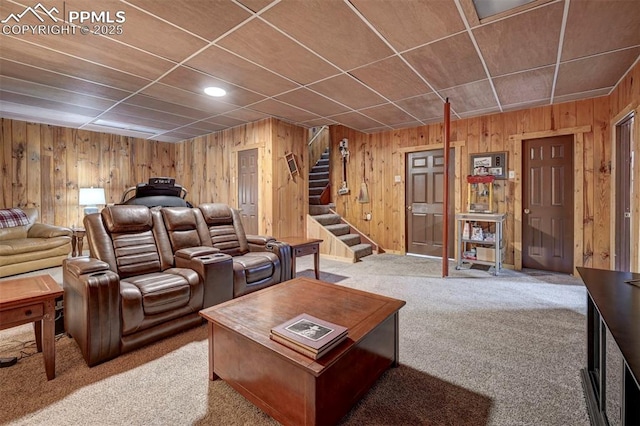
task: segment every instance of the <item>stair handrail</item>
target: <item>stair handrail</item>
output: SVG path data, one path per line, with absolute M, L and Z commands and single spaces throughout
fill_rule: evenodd
M 320 127 L 320 128 L 309 141 L 308 144 L 309 147 L 317 138 L 322 132 L 325 128 L 328 128 L 327 124 Z

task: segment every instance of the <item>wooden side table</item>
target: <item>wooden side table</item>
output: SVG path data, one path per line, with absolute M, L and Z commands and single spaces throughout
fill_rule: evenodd
M 284 237 L 277 240 L 290 244 L 292 251 L 292 278 L 296 277 L 296 257 L 314 254 L 314 264 L 315 278 L 319 280 L 319 246 L 323 239 L 309 239 L 302 237 Z
M 55 378 L 55 299 L 63 294 L 62 289 L 49 274 L 36 276 L 0 281 L 0 330 L 17 326 L 28 323 L 33 321 L 37 351 L 43 353 L 45 369 L 48 381 Z
M 86 234 L 85 228 L 71 228 L 72 232 L 72 254 L 71 252 L 72 257 L 82 256 L 83 250 L 83 240 Z

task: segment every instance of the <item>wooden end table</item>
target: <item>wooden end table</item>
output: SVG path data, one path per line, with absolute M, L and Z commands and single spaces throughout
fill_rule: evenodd
M 71 252 L 72 257 L 82 256 L 83 250 L 83 240 L 86 234 L 86 230 L 83 228 L 71 228 L 72 232 L 72 254 Z
M 324 241 L 321 239 L 310 239 L 302 237 L 284 237 L 277 240 L 290 244 L 292 251 L 292 278 L 296 278 L 296 257 L 314 254 L 314 264 L 315 278 L 319 280 L 319 245 Z
M 0 330 L 6 329 L 28 323 L 33 321 L 37 351 L 43 353 L 46 374 L 49 381 L 55 378 L 55 299 L 63 294 L 62 289 L 49 274 L 36 276 L 0 281 Z

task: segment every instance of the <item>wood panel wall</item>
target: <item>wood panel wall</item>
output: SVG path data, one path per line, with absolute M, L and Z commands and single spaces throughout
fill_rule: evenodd
M 611 168 L 613 136 L 612 121 L 621 111 L 637 109 L 640 102 L 638 83 L 640 79 L 640 65 L 637 65 L 625 78 L 614 92 L 609 96 L 453 121 L 451 125 L 451 141 L 456 150 L 456 181 L 459 185 L 453 198 L 456 212 L 465 210 L 466 190 L 463 179 L 469 172 L 469 154 L 507 151 L 510 170 L 521 170 L 516 165 L 521 164 L 521 145 L 523 139 L 550 136 L 556 134 L 573 134 L 581 158 L 575 158 L 575 175 L 580 178 L 575 184 L 580 216 L 575 218 L 577 225 L 575 239 L 581 252 L 576 255 L 574 264 L 607 269 L 611 267 L 612 242 L 612 218 L 610 213 L 612 190 Z M 443 123 L 372 134 L 366 134 L 341 126 L 331 126 L 331 133 L 332 193 L 332 197 L 340 214 L 388 251 L 399 253 L 406 253 L 405 216 L 405 157 L 408 152 L 443 147 Z M 515 211 L 521 200 L 521 176 L 517 174 L 515 179 L 500 181 L 495 193 L 498 211 L 508 213 L 505 228 L 507 251 L 505 263 L 515 265 L 521 256 L 517 228 L 521 228 L 520 213 Z M 349 140 L 350 155 L 347 173 L 350 194 L 341 196 L 336 193 L 342 179 L 338 143 L 343 137 Z M 640 217 L 640 175 L 636 164 L 636 185 L 633 205 L 635 217 Z M 371 203 L 361 204 L 357 202 L 358 190 L 364 178 L 368 185 Z M 640 270 L 638 242 L 635 246 L 632 270 Z M 639 225 L 635 225 L 633 236 L 637 242 L 640 238 Z M 640 158 L 640 144 L 636 143 L 634 147 L 636 158 Z M 365 221 L 366 212 L 372 212 L 372 221 Z M 639 127 L 636 123 L 636 140 L 640 139 Z
M 291 235 L 304 235 L 308 203 L 307 199 L 308 189 L 307 130 L 275 119 L 267 119 L 200 137 L 198 137 L 175 145 L 176 173 L 190 190 L 190 199 L 194 205 L 205 202 L 220 202 L 228 204 L 234 208 L 238 208 L 237 165 L 237 152 L 257 148 L 259 155 L 259 205 L 258 209 L 259 221 L 259 233 L 281 237 Z M 292 178 L 289 173 L 285 158 L 287 153 L 294 153 L 301 173 Z
M 189 199 L 194 204 L 218 200 L 237 207 L 237 151 L 258 147 L 260 151 L 260 231 L 278 237 L 287 234 L 304 235 L 306 227 L 309 159 L 306 130 L 274 119 L 268 119 L 175 144 L 166 143 L 6 119 L 2 119 L 0 138 L 0 207 L 39 207 L 43 222 L 66 226 L 79 225 L 82 219 L 82 209 L 78 204 L 78 187 L 105 187 L 108 203 L 118 202 L 126 189 L 153 176 L 172 176 L 189 191 Z M 632 110 L 637 113 L 640 102 L 640 65 L 636 65 L 610 96 L 453 121 L 451 125 L 451 141 L 456 150 L 456 177 L 455 210 L 461 212 L 466 194 L 462 179 L 469 172 L 468 155 L 481 152 L 507 151 L 510 170 L 520 159 L 517 145 L 526 137 L 559 133 L 581 134 L 574 139 L 581 145 L 582 158 L 576 158 L 581 216 L 576 237 L 583 265 L 610 269 L 613 232 L 610 210 L 612 201 L 612 162 L 615 120 Z M 405 253 L 405 209 L 404 202 L 405 158 L 407 152 L 442 147 L 443 124 L 431 125 L 367 135 L 341 126 L 330 127 L 333 199 L 339 213 L 388 251 Z M 514 264 L 517 259 L 516 210 L 520 197 L 520 176 L 502 182 L 496 193 L 498 209 L 509 216 L 504 230 L 508 246 L 506 263 Z M 345 197 L 336 194 L 342 180 L 338 142 L 348 137 L 351 154 L 348 166 L 348 184 L 352 192 Z M 640 225 L 636 219 L 633 226 L 632 270 L 640 271 Z M 640 168 L 636 159 L 632 216 L 640 218 Z M 290 152 L 296 154 L 301 176 L 291 179 L 283 156 Z M 359 204 L 356 197 L 363 179 L 368 185 L 370 203 Z M 633 149 L 636 158 L 640 158 L 640 127 L 636 118 Z M 373 213 L 371 222 L 364 219 L 366 212 Z
M 34 207 L 39 209 L 41 221 L 61 226 L 81 226 L 84 208 L 78 205 L 78 187 L 104 187 L 107 203 L 119 202 L 125 190 L 154 176 L 175 176 L 174 144 L 127 137 L 7 119 L 1 119 L 0 148 L 0 208 L 19 207 Z

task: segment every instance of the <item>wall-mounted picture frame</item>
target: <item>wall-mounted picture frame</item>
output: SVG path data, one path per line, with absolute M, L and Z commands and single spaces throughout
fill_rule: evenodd
M 299 170 L 297 162 L 297 160 L 294 153 L 289 153 L 285 155 L 285 157 L 289 173 L 292 179 L 296 176 L 299 175 Z
M 507 179 L 508 174 L 507 159 L 507 152 L 490 152 L 488 153 L 470 154 L 470 175 L 491 175 L 498 179 Z

